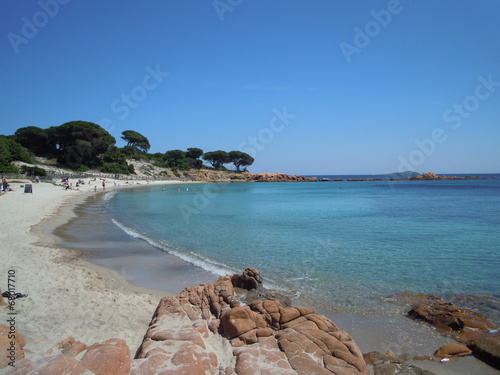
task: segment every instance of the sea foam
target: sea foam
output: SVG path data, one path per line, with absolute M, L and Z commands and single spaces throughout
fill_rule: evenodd
M 204 270 L 212 273 L 218 276 L 225 276 L 223 275 L 238 273 L 239 270 L 231 269 L 225 265 L 211 259 L 201 257 L 191 252 L 178 249 L 162 240 L 152 238 L 146 235 L 141 233 L 134 229 L 129 227 L 115 219 L 110 220 L 128 235 L 135 238 L 145 241 L 154 247 L 177 257 L 187 262 Z

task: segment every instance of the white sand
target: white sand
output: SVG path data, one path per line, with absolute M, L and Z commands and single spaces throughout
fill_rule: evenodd
M 27 342 L 26 349 L 35 353 L 28 353 L 25 357 L 35 360 L 66 337 L 72 336 L 88 345 L 115 337 L 125 339 L 133 355 L 140 344 L 159 300 L 168 293 L 136 287 L 128 283 L 117 273 L 94 265 L 82 260 L 77 252 L 54 247 L 54 237 L 47 230 L 67 222 L 73 214 L 72 207 L 94 193 L 94 185 L 83 185 L 80 191 L 65 190 L 61 187 L 46 183 L 33 184 L 33 194 L 25 194 L 19 183 L 10 183 L 17 190 L 0 196 L 0 287 L 4 292 L 8 287 L 8 273 L 15 273 L 15 292 L 28 294 L 28 298 L 15 299 L 15 312 L 16 330 L 24 336 Z M 7 324 L 9 309 L 2 307 L 0 311 L 0 324 Z M 113 180 L 106 179 L 106 191 L 115 188 Z M 178 181 L 162 181 L 154 184 L 178 184 Z M 102 182 L 97 179 L 98 192 L 102 194 Z M 133 181 L 133 187 L 138 183 L 147 185 L 146 181 Z M 50 225 L 36 225 L 48 221 Z

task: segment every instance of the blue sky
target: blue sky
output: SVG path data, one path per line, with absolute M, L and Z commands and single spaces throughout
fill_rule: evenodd
M 24 126 L 50 127 L 74 120 L 92 121 L 106 128 L 122 147 L 121 131 L 134 129 L 150 139 L 152 152 L 199 147 L 205 151 L 240 150 L 252 154 L 256 160 L 250 171 L 308 174 L 376 174 L 408 169 L 446 173 L 500 172 L 500 30 L 498 23 L 500 4 L 497 0 L 472 1 L 450 0 L 437 1 L 267 0 L 179 0 L 121 1 L 44 0 L 36 1 L 1 0 L 0 5 L 0 79 L 0 133 L 7 135 Z

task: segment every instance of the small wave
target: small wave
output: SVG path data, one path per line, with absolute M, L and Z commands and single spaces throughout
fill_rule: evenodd
M 115 196 L 117 192 L 115 191 L 110 191 L 105 193 L 102 199 L 105 201 L 109 201 L 113 196 L 114 198 L 114 194 Z
M 121 223 L 115 219 L 111 219 L 112 222 L 126 233 L 132 237 L 143 240 L 158 249 L 175 256 L 195 266 L 218 276 L 223 276 L 229 274 L 239 273 L 238 272 L 223 264 L 212 259 L 204 258 L 199 255 L 192 252 L 186 253 L 161 240 L 153 239 Z

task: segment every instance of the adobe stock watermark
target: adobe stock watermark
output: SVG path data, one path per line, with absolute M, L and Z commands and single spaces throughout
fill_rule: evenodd
M 477 111 L 480 107 L 481 103 L 489 99 L 500 87 L 500 81 L 495 81 L 491 73 L 487 77 L 481 76 L 477 77 L 478 83 L 474 90 L 473 94 L 467 96 L 460 102 L 454 104 L 443 112 L 442 118 L 445 123 L 451 123 L 450 130 L 458 130 L 466 119 L 470 118 L 471 114 Z M 415 139 L 416 148 L 409 153 L 407 157 L 399 155 L 398 159 L 400 163 L 398 170 L 400 172 L 414 170 L 425 162 L 436 150 L 438 145 L 447 141 L 448 137 L 447 130 L 440 127 L 436 127 L 432 131 L 429 137 L 421 140 Z
M 249 136 L 246 141 L 240 143 L 238 150 L 247 153 L 255 158 L 258 152 L 264 150 L 266 145 L 272 142 L 276 134 L 283 131 L 297 115 L 288 113 L 285 105 L 281 111 L 274 107 L 272 111 L 274 115 L 269 122 L 268 126 L 264 127 L 258 132 L 256 136 Z M 202 210 L 206 209 L 214 198 L 219 194 L 216 193 L 224 188 L 220 184 L 214 183 L 205 186 L 201 192 L 195 193 L 189 205 L 184 203 L 178 206 L 180 212 L 186 224 L 189 225 L 192 216 L 200 214 Z
M 239 151 L 244 152 L 255 158 L 258 152 L 263 151 L 267 145 L 274 141 L 275 135 L 281 132 L 290 124 L 290 120 L 296 119 L 297 115 L 288 113 L 285 105 L 281 111 L 274 107 L 272 111 L 274 115 L 271 119 L 268 126 L 260 129 L 257 135 L 252 135 L 247 138 L 247 140 L 239 144 L 238 149 Z
M 191 216 L 200 214 L 202 210 L 206 209 L 210 203 L 217 195 L 217 191 L 221 191 L 221 186 L 216 183 L 212 183 L 204 186 L 201 192 L 197 192 L 193 197 L 191 201 L 191 206 L 184 203 L 181 203 L 178 208 L 186 224 L 188 225 L 190 224 Z
M 243 1 L 244 0 L 214 0 L 212 4 L 218 16 L 220 21 L 223 22 L 225 18 L 225 13 L 230 12 L 232 13 Z
M 153 68 L 150 66 L 145 67 L 146 73 L 139 84 L 130 89 L 127 93 L 123 94 L 118 98 L 112 101 L 110 106 L 111 112 L 117 114 L 119 119 L 123 120 L 129 116 L 131 110 L 138 108 L 139 104 L 144 101 L 145 101 L 151 91 L 155 90 L 170 74 L 170 73 L 162 71 L 159 64 L 158 64 Z M 100 122 L 101 126 L 111 133 L 115 127 L 111 118 L 103 118 Z
M 345 42 L 341 42 L 339 46 L 348 64 L 351 63 L 353 54 L 360 54 L 371 42 L 375 38 L 380 35 L 383 29 L 389 26 L 392 20 L 394 15 L 400 14 L 403 10 L 403 7 L 400 0 L 389 0 L 386 8 L 378 11 L 373 10 L 369 13 L 373 18 L 365 24 L 363 28 L 356 26 L 354 28 L 354 35 L 352 44 Z
M 30 17 L 21 17 L 21 24 L 22 22 L 20 33 L 8 32 L 7 37 L 15 53 L 19 53 L 19 46 L 22 44 L 26 44 L 36 36 L 41 28 L 45 27 L 49 22 L 50 19 L 55 17 L 59 13 L 61 5 L 67 4 L 70 0 L 41 0 L 37 3 L 40 8 L 40 10 L 36 12 Z
M 339 245 L 330 237 L 327 238 L 315 237 L 316 243 L 312 242 L 310 247 L 305 249 L 299 261 L 296 262 L 288 267 L 294 274 L 307 275 L 308 278 L 313 279 L 320 276 L 320 271 L 317 267 L 323 265 L 331 261 L 335 253 L 335 251 L 339 249 Z
M 148 96 L 150 91 L 154 90 L 168 77 L 170 73 L 162 71 L 158 63 L 154 69 L 149 65 L 145 68 L 146 72 L 139 84 L 133 87 L 126 93 L 111 102 L 110 108 L 112 112 L 117 114 L 118 118 L 122 120 L 129 116 L 131 110 L 136 109 Z M 81 164 L 81 161 L 89 157 L 92 150 L 82 146 L 70 149 L 66 161 L 68 165 L 76 165 Z M 99 120 L 99 125 L 109 133 L 113 133 L 116 127 L 111 118 L 107 117 Z M 90 141 L 95 138 L 97 134 L 93 131 L 86 131 L 85 134 L 87 139 Z

